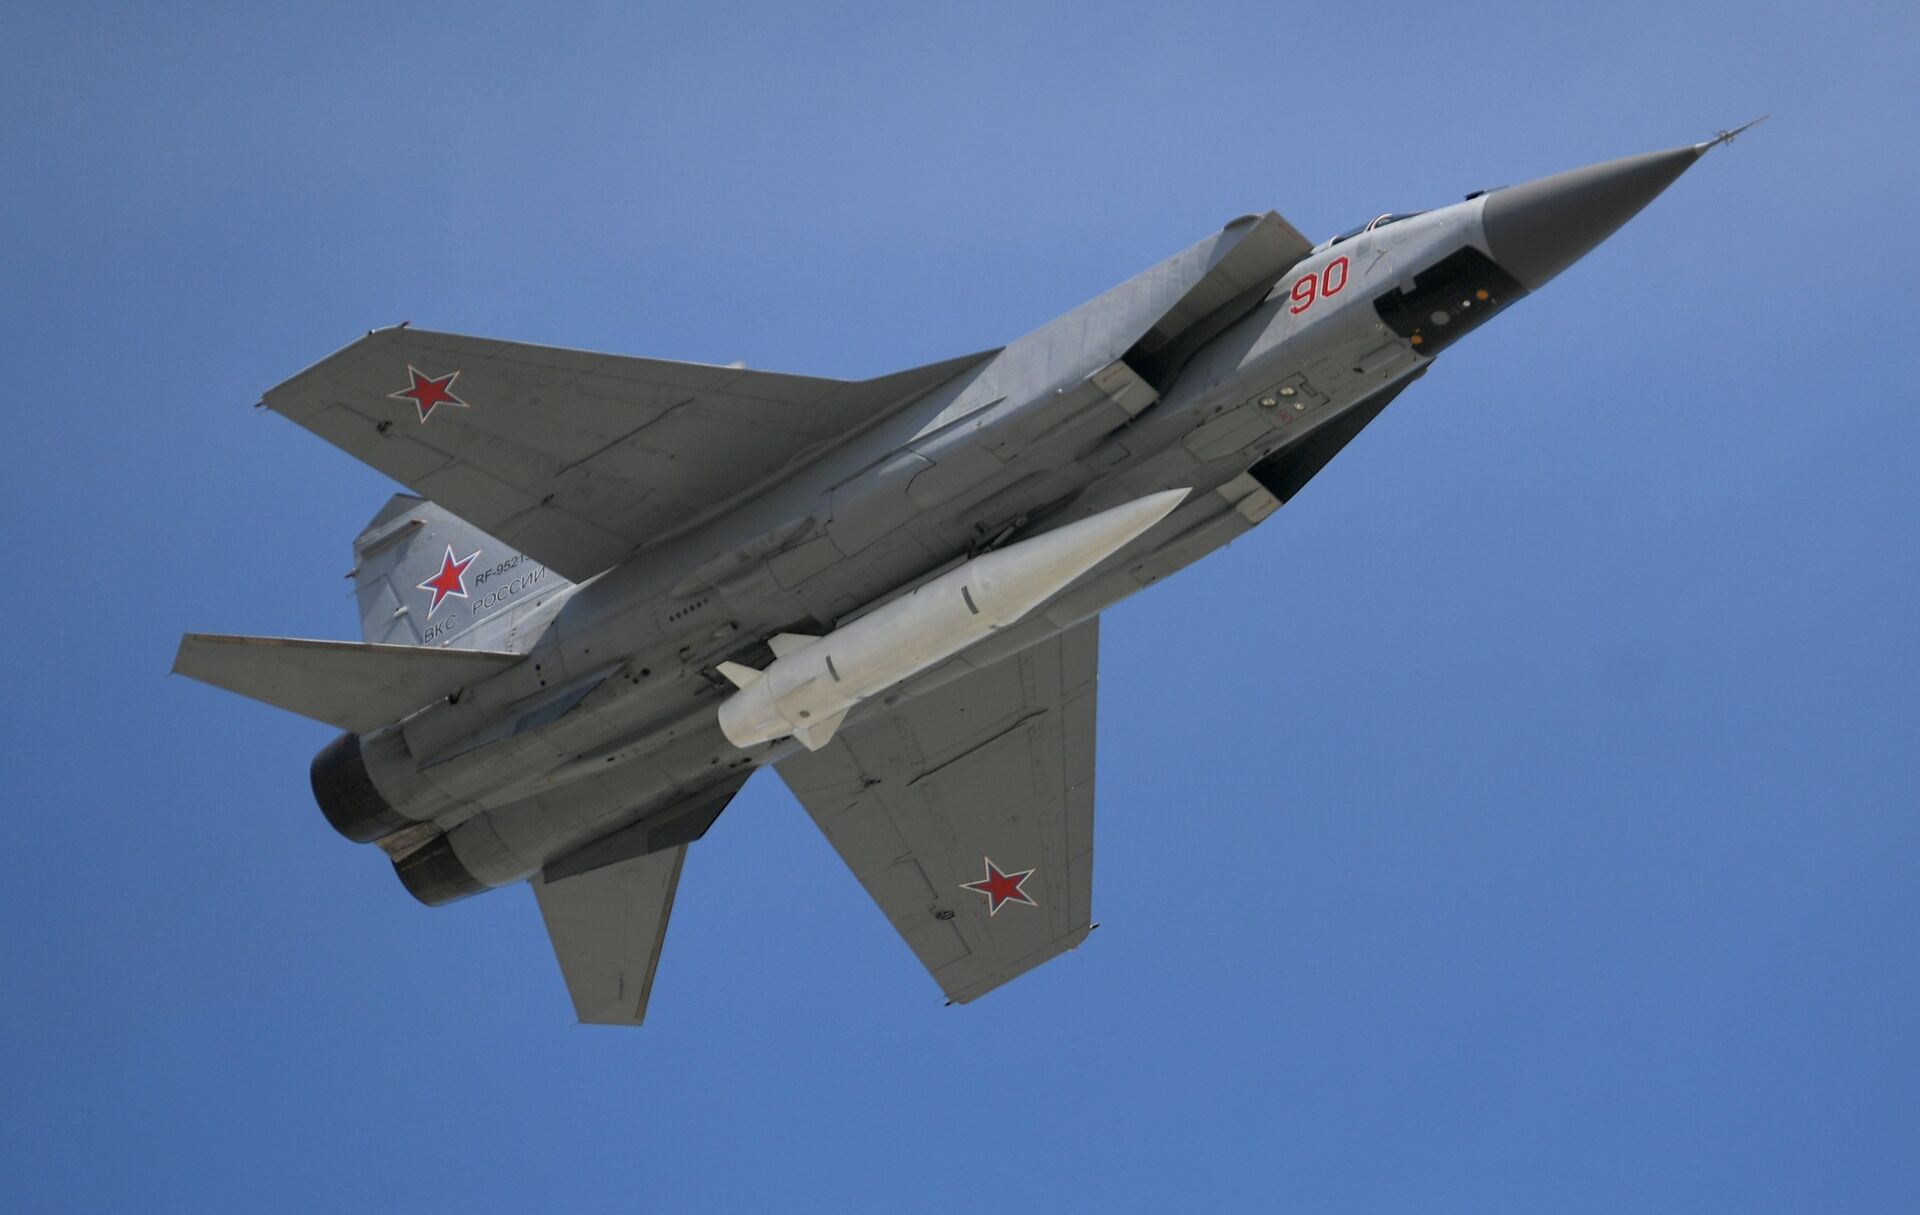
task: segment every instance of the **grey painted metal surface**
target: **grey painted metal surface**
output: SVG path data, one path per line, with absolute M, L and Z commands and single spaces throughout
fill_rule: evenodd
M 354 578 L 365 643 L 187 636 L 175 670 L 349 730 L 313 761 L 314 796 L 343 835 L 381 847 L 413 894 L 430 904 L 532 879 L 580 1020 L 636 1025 L 643 1016 L 683 856 L 755 770 L 773 764 L 949 999 L 966 1002 L 1083 940 L 1091 923 L 1097 613 L 1243 535 L 1279 510 L 1443 351 L 1594 247 L 1718 141 L 1583 168 L 1411 216 L 1387 215 L 1315 247 L 1276 214 L 1249 215 L 1005 347 L 859 383 L 579 352 L 403 328 L 374 332 L 266 393 L 265 404 L 405 484 L 354 541 Z M 915 589 L 966 585 L 981 559 L 1161 500 L 1167 509 L 957 647 L 927 643 Z M 832 682 L 830 639 L 892 630 L 915 643 L 880 646 L 892 667 L 811 723 L 809 752 L 778 729 L 721 731 L 720 705 L 778 660 Z
M 644 1017 L 688 845 L 683 844 L 558 880 L 537 876 L 532 883 L 579 1021 L 590 1024 L 640 1025 Z
M 952 1001 L 965 1002 L 1083 941 L 1091 926 L 1098 619 L 1083 622 L 1005 660 L 842 733 L 828 748 L 782 759 L 780 774 L 895 928 Z

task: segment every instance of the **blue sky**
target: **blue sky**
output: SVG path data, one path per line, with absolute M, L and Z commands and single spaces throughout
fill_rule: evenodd
M 14 575 L 0 762 L 12 863 L 0 896 L 0 1188 L 20 1210 L 1169 1210 L 1882 1210 L 1912 1202 L 1920 1067 L 1916 405 L 1910 341 L 1919 21 L 1910 5 L 1645 5 L 633 6 L 8 6 L 0 88 L 0 320 L 7 370 L 4 500 Z M 1271 523 L 1105 621 L 1097 932 L 1081 950 L 973 1006 L 950 1010 L 780 784 L 756 779 L 690 857 L 645 1030 L 577 1028 L 524 888 L 431 912 L 412 903 L 376 853 L 338 840 L 310 802 L 304 769 L 327 729 L 165 675 L 184 629 L 353 637 L 348 541 L 391 488 L 347 457 L 251 405 L 262 390 L 374 325 L 392 323 L 851 378 L 1004 342 L 1246 211 L 1275 207 L 1310 234 L 1594 160 L 1696 140 L 1766 111 L 1773 122 L 1707 159 L 1596 255 L 1456 349 Z

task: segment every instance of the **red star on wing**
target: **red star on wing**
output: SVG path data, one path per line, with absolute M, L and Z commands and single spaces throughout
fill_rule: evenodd
M 410 400 L 417 405 L 420 421 L 424 424 L 435 407 L 441 405 L 468 407 L 468 403 L 454 395 L 451 389 L 461 372 L 456 370 L 443 376 L 429 377 L 410 365 L 407 369 L 411 380 L 410 387 L 389 394 L 390 399 Z
M 448 545 L 440 572 L 416 586 L 432 593 L 432 600 L 429 610 L 429 619 L 446 598 L 450 597 L 469 598 L 464 586 L 464 573 L 480 555 L 479 550 L 463 559 L 456 559 L 452 548 Z
M 981 881 L 960 884 L 961 888 L 975 891 L 984 895 L 988 900 L 990 917 L 996 914 L 1008 902 L 1017 902 L 1030 906 L 1037 906 L 1036 900 L 1024 891 L 1024 882 L 1035 873 L 1035 869 L 1010 873 L 1000 871 L 990 858 L 984 858 L 986 875 Z

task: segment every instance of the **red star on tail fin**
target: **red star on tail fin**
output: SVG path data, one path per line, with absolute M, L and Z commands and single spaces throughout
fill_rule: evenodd
M 464 574 L 480 555 L 478 550 L 464 559 L 456 559 L 452 547 L 448 546 L 439 573 L 417 585 L 418 589 L 427 590 L 433 595 L 428 614 L 430 618 L 446 598 L 450 597 L 469 598 L 464 583 Z

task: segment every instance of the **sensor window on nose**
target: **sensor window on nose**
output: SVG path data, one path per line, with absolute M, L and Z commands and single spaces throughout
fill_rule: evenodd
M 1432 355 L 1466 335 L 1509 304 L 1527 294 L 1520 283 L 1479 250 L 1468 245 L 1415 276 L 1411 292 L 1398 287 L 1374 299 L 1376 311 L 1387 326 L 1423 354 Z

